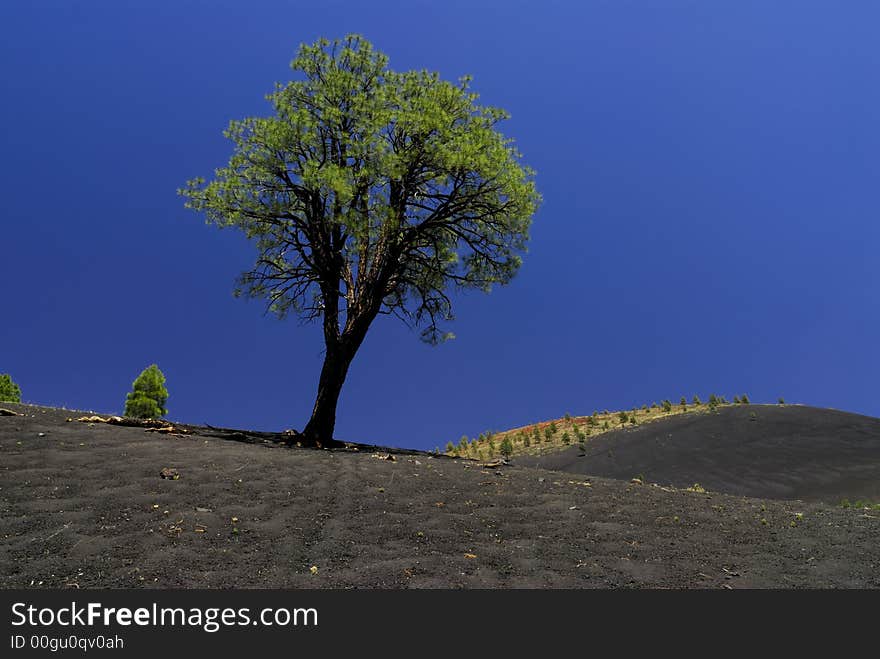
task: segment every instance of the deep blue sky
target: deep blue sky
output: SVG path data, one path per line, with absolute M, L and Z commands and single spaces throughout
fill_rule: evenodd
M 186 180 L 224 165 L 232 149 L 221 133 L 230 119 L 270 112 L 263 95 L 293 75 L 288 66 L 299 43 L 358 31 L 389 55 L 395 69 L 429 68 L 452 80 L 469 73 L 482 100 L 512 113 L 502 129 L 517 141 L 544 197 L 523 267 L 511 286 L 457 298 L 456 341 L 431 349 L 393 318 L 377 320 L 352 367 L 340 404 L 337 431 L 340 438 L 419 447 L 553 417 L 698 394 L 747 392 L 756 401 L 786 400 L 880 415 L 878 330 L 880 125 L 880 8 L 870 2 L 473 2 L 159 2 L 14 0 L 0 4 L 2 232 L 0 236 L 0 371 L 12 374 L 29 402 L 119 413 L 134 376 L 155 361 L 168 377 L 170 418 L 188 422 L 263 429 L 302 428 L 312 407 L 322 350 L 319 328 L 263 316 L 261 304 L 232 298 L 233 279 L 253 260 L 254 249 L 239 232 L 207 226 L 175 193 Z

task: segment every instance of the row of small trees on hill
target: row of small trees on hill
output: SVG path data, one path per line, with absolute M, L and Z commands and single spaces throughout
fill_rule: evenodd
M 594 432 L 598 433 L 616 427 L 634 426 L 645 420 L 649 420 L 669 414 L 701 409 L 712 411 L 723 405 L 747 405 L 752 402 L 747 394 L 735 395 L 731 402 L 725 396 L 711 393 L 704 404 L 699 395 L 694 395 L 690 402 L 683 395 L 676 406 L 667 399 L 627 411 L 612 413 L 606 410 L 584 417 L 573 417 L 567 413 L 562 420 L 541 423 L 514 431 L 499 433 L 486 432 L 471 440 L 465 435 L 457 442 L 447 442 L 445 449 L 446 454 L 462 457 L 484 459 L 500 455 L 507 457 L 516 452 L 521 452 L 547 445 L 570 445 L 575 443 L 584 449 L 587 438 Z M 780 398 L 779 403 L 784 405 L 784 400 Z

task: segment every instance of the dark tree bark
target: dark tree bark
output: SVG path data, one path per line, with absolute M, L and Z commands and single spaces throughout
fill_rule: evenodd
M 335 342 L 327 346 L 323 365 L 320 376 L 316 399 L 310 419 L 302 433 L 306 440 L 318 446 L 328 446 L 334 444 L 333 435 L 336 419 L 336 412 L 339 396 L 354 354 L 339 343 Z
M 351 363 L 363 341 L 372 322 L 378 314 L 382 300 L 381 292 L 388 276 L 382 276 L 376 287 L 369 287 L 369 293 L 365 293 L 366 302 L 354 301 L 350 308 L 356 309 L 359 313 L 348 316 L 344 330 L 340 333 L 335 291 L 327 290 L 324 296 L 333 303 L 327 306 L 324 314 L 325 356 L 321 372 L 316 398 L 311 417 L 303 431 L 302 436 L 308 443 L 321 447 L 332 446 L 338 443 L 333 438 L 339 396 Z

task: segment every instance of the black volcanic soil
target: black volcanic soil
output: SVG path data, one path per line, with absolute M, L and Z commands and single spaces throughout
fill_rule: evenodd
M 217 438 L 209 428 L 187 437 L 162 436 L 136 428 L 66 422 L 69 411 L 3 404 L 27 416 L 0 417 L 0 587 L 134 587 L 189 588 L 268 587 L 272 588 L 597 587 L 880 587 L 880 515 L 822 504 L 750 499 L 713 493 L 702 494 L 522 467 L 484 469 L 471 462 L 399 452 L 394 462 L 373 457 L 372 451 L 297 449 L 244 436 L 255 443 Z M 163 480 L 158 473 L 167 466 L 179 470 L 180 480 Z
M 577 447 L 539 457 L 525 457 L 515 460 L 520 465 L 627 480 L 640 475 L 648 482 L 687 488 L 696 483 L 711 491 L 761 498 L 810 500 L 837 503 L 844 499 L 880 502 L 880 419 L 833 410 L 801 406 L 746 405 L 721 408 L 714 413 L 678 415 L 632 428 L 605 433 L 586 443 L 585 456 Z

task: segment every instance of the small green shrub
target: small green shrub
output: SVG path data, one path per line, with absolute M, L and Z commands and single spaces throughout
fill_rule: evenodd
M 880 510 L 880 502 L 873 502 L 866 500 L 861 500 L 861 499 L 851 502 L 847 499 L 843 499 L 840 503 L 841 507 L 846 508 L 876 510 Z
M 743 394 L 740 398 L 741 405 L 742 404 L 746 404 L 746 405 L 750 404 L 750 400 L 747 394 Z
M 513 446 L 509 438 L 510 437 L 505 436 L 500 446 L 500 452 L 505 458 L 509 458 L 513 453 Z
M 696 405 L 700 405 L 703 403 L 698 395 L 694 395 L 692 399 L 693 404 Z
M 662 403 L 662 407 L 663 411 L 667 413 L 671 412 L 672 408 L 672 403 L 668 400 L 663 400 Z
M 3 373 L 5 374 L 0 374 L 0 402 L 6 402 L 21 403 L 21 392 L 20 388 L 12 379 L 10 375 Z
M 128 417 L 157 419 L 168 414 L 165 406 L 168 396 L 168 392 L 165 386 L 165 377 L 156 364 L 152 364 L 139 375 L 133 383 L 131 392 L 127 395 L 124 415 Z

